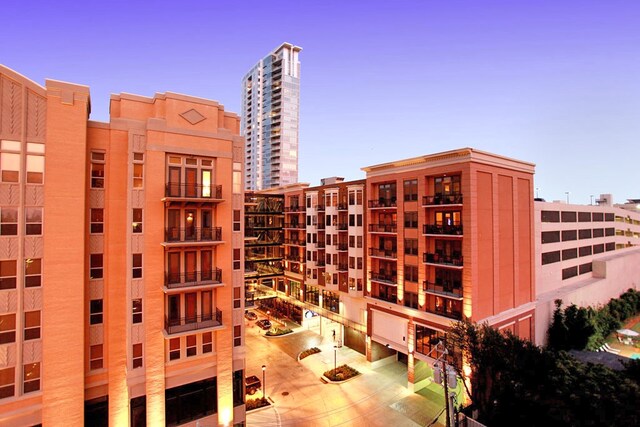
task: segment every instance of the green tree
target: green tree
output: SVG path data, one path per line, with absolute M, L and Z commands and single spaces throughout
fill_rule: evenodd
M 565 319 L 564 312 L 562 308 L 562 300 L 558 299 L 554 301 L 556 307 L 553 313 L 552 321 L 548 331 L 548 346 L 553 349 L 557 350 L 568 349 L 568 329 L 565 323 Z

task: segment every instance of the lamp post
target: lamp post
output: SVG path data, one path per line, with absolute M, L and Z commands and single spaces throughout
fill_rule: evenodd
M 337 364 L 337 349 L 341 348 L 342 347 L 340 339 L 339 341 L 338 339 L 337 344 L 334 345 L 334 368 L 333 375 L 334 373 L 334 378 L 336 378 Z
M 263 381 L 262 383 L 263 399 L 266 399 L 266 365 L 262 365 Z

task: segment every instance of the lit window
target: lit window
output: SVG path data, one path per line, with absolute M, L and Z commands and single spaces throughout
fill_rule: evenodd
M 34 155 L 28 154 L 27 157 L 26 167 L 27 171 L 27 183 L 38 184 L 43 184 L 44 164 L 45 158 L 41 155 Z
M 0 177 L 2 182 L 6 182 L 15 183 L 19 182 L 20 160 L 20 142 L 14 141 L 6 141 L 2 141 L 0 156 Z M 19 153 L 13 153 L 5 152 L 8 150 L 12 151 L 16 151 Z
M 202 177 L 202 197 L 205 198 L 210 198 L 211 196 L 211 171 L 209 170 L 203 170 L 201 171 Z
M 42 259 L 33 259 L 29 258 L 25 260 L 25 287 L 41 287 Z
M 142 209 L 138 209 L 134 208 L 133 211 L 133 218 L 132 223 L 133 229 L 133 233 L 142 233 Z
M 24 393 L 28 393 L 40 390 L 40 362 L 25 364 L 23 368 L 24 377 L 24 381 L 23 386 Z
M 141 323 L 142 321 L 142 299 L 135 299 L 133 300 L 132 301 L 132 321 L 134 324 Z

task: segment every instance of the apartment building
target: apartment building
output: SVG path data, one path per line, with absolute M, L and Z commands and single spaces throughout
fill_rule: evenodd
M 465 317 L 478 322 L 485 322 L 524 338 L 530 338 L 534 335 L 535 283 L 534 277 L 533 164 L 469 148 L 456 150 L 366 167 L 368 235 L 367 279 L 365 293 L 367 308 L 367 357 L 373 364 L 398 351 L 398 358 L 407 362 L 409 387 L 420 388 L 431 374 L 426 364 L 435 357 L 434 347 L 455 320 Z
M 299 124 L 300 70 L 299 54 L 302 49 L 289 43 L 283 43 L 253 66 L 242 80 L 241 133 L 246 138 L 245 155 L 245 189 L 260 190 L 292 184 L 298 182 L 298 146 Z
M 243 318 L 243 138 L 239 136 L 239 118 L 214 101 L 171 93 L 147 97 L 125 94 L 111 95 L 109 123 L 89 121 L 90 99 L 87 86 L 49 80 L 44 87 L 0 65 L 0 425 L 59 425 L 62 419 L 68 425 L 194 425 L 199 421 L 219 425 L 244 425 L 243 371 L 244 367 Z
M 640 214 L 632 203 L 613 207 L 611 195 L 601 195 L 596 205 L 583 205 L 554 202 L 536 201 L 534 205 L 536 251 L 535 255 L 537 287 L 535 344 L 545 344 L 546 334 L 556 299 L 561 299 L 564 304 L 575 304 L 579 306 L 595 306 L 606 303 L 630 288 L 638 288 L 638 268 L 640 261 Z

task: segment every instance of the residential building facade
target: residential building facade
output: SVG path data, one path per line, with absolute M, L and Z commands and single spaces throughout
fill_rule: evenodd
M 300 74 L 299 54 L 302 49 L 289 43 L 284 43 L 254 65 L 242 80 L 241 133 L 246 138 L 245 153 L 245 188 L 253 190 L 262 190 L 298 182 L 298 157 Z
M 61 418 L 69 425 L 181 425 L 200 421 L 223 425 L 244 425 L 243 371 L 244 367 L 243 318 L 243 139 L 239 134 L 239 118 L 217 102 L 173 93 L 156 94 L 153 98 L 124 94 L 111 96 L 109 123 L 88 121 L 90 109 L 89 88 L 48 79 L 45 88 L 5 67 L 0 67 L 0 282 L 0 425 L 58 425 Z

